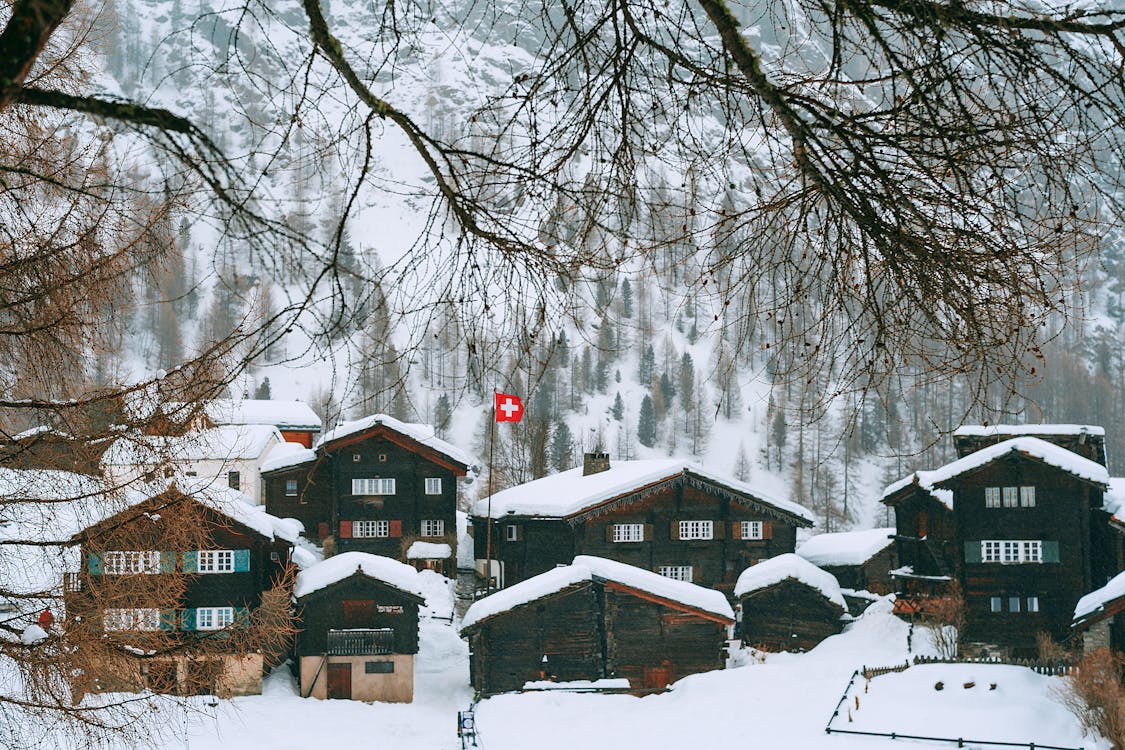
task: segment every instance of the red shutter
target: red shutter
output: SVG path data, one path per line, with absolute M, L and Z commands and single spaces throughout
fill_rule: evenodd
M 772 522 L 768 521 L 762 521 L 762 539 L 772 539 L 773 535 Z
M 605 541 L 608 543 L 612 543 L 614 540 L 614 524 L 610 523 L 605 526 Z
M 731 523 L 731 540 L 742 540 L 742 521 L 735 521 Z
M 352 521 L 345 521 L 341 520 L 339 523 L 339 537 L 342 539 L 352 538 Z
M 643 537 L 644 541 L 653 541 L 653 525 L 650 523 L 645 523 L 643 529 Z
M 670 536 L 672 540 L 677 541 L 680 539 L 680 526 L 678 521 L 672 521 L 670 529 Z
M 402 538 L 402 520 L 389 520 L 389 537 L 394 538 Z
M 320 522 L 318 525 L 318 537 L 323 540 L 323 539 L 327 538 L 330 534 L 329 526 L 327 522 Z

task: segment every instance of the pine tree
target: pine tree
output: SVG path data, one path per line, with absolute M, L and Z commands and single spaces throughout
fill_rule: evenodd
M 751 466 L 746 451 L 744 443 L 740 442 L 739 450 L 736 459 L 733 472 L 736 478 L 740 481 L 746 482 L 750 479 L 751 471 Z
M 574 447 L 571 430 L 565 421 L 560 421 L 555 428 L 552 437 L 549 452 L 549 459 L 552 467 L 557 471 L 564 471 L 572 467 Z
M 626 277 L 622 282 L 621 287 L 621 293 L 620 297 L 622 306 L 622 314 L 625 319 L 630 319 L 633 315 L 633 295 L 632 286 Z
M 619 422 L 622 421 L 624 414 L 624 404 L 619 391 L 615 396 L 614 402 L 611 408 L 611 412 L 614 419 Z
M 649 395 L 645 395 L 642 401 L 638 420 L 637 435 L 638 441 L 643 445 L 647 447 L 653 447 L 656 442 L 656 417 L 652 400 Z
M 269 400 L 272 398 L 270 381 L 267 375 L 258 385 L 255 391 L 254 398 L 261 400 Z
M 443 392 L 437 400 L 434 409 L 434 424 L 439 436 L 445 437 L 451 422 L 452 416 L 452 408 L 448 396 Z
M 655 354 L 652 345 L 648 344 L 643 351 L 639 360 L 638 375 L 638 382 L 644 384 L 651 382 L 653 375 L 655 360 Z
M 694 402 L 694 385 L 695 377 L 694 364 L 691 356 L 689 352 L 684 352 L 681 358 L 678 377 L 679 385 L 679 394 L 685 410 L 689 411 L 693 408 Z

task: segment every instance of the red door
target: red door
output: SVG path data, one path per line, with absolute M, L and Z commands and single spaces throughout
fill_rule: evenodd
M 655 689 L 662 689 L 674 681 L 674 669 L 670 661 L 664 660 L 661 666 L 644 667 L 644 688 Z
M 347 664 L 329 664 L 327 678 L 328 682 L 327 687 L 327 697 L 330 699 L 351 699 L 351 663 Z

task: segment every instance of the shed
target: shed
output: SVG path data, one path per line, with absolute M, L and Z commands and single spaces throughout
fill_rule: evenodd
M 741 634 L 743 643 L 766 651 L 805 651 L 814 647 L 827 637 L 841 632 L 843 625 L 842 617 L 849 611 L 836 578 L 796 554 L 785 554 L 762 562 L 743 571 L 736 584 L 734 593 L 741 606 Z
M 881 594 L 889 593 L 893 586 L 890 571 L 898 567 L 895 546 L 896 528 L 889 527 L 855 531 L 819 534 L 811 537 L 797 546 L 796 553 L 808 561 L 833 575 L 841 586 L 848 589 L 869 591 Z

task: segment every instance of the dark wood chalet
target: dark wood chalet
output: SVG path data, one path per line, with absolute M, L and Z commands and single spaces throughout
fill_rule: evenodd
M 483 578 L 490 566 L 495 584 L 506 587 L 571 561 L 575 555 L 584 554 L 612 559 L 681 580 L 730 592 L 740 571 L 754 562 L 795 550 L 796 528 L 812 526 L 812 513 L 794 503 L 770 498 L 753 487 L 678 459 L 619 462 L 611 468 L 607 454 L 587 454 L 583 467 L 547 477 L 498 493 L 475 504 L 473 521 L 476 569 Z
M 1104 466 L 1042 439 L 1025 435 L 989 445 L 939 469 L 918 473 L 887 488 L 883 501 L 895 508 L 900 560 L 905 567 L 896 572 L 908 592 L 919 592 L 928 577 L 946 576 L 959 582 L 966 604 L 967 623 L 961 638 L 969 651 L 1035 655 L 1037 633 L 1044 632 L 1059 640 L 1069 633 L 1074 606 L 1082 593 L 1101 583 L 1093 567 L 1095 534 L 1090 527 L 1101 510 L 1109 476 Z
M 448 545 L 452 554 L 445 566 L 448 572 L 454 570 L 457 544 L 456 521 L 458 482 L 471 469 L 472 459 L 454 446 L 436 437 L 429 426 L 403 423 L 385 415 L 377 415 L 343 424 L 327 433 L 313 450 L 288 451 L 279 459 L 265 462 L 262 474 L 268 511 L 301 520 L 309 537 L 321 541 L 331 537 L 338 551 L 361 551 L 405 561 L 411 543 L 421 541 Z
M 1072 622 L 1072 632 L 1081 639 L 1083 651 L 1087 653 L 1096 649 L 1107 648 L 1119 654 L 1125 653 L 1125 573 L 1120 573 L 1103 586 L 1082 597 L 1075 606 Z
M 689 674 L 724 668 L 727 627 L 734 623 L 733 613 L 723 594 L 688 583 L 669 580 L 650 572 L 605 559 L 578 556 L 571 565 L 559 567 L 474 602 L 466 613 L 461 632 L 470 645 L 470 679 L 476 692 L 485 695 L 536 687 L 538 683 L 623 679 L 634 693 L 658 690 Z
M 878 528 L 866 530 L 819 534 L 806 539 L 796 550 L 797 554 L 833 576 L 844 589 L 884 594 L 894 591 L 891 571 L 898 568 L 895 540 L 896 528 Z
M 1031 436 L 1056 445 L 1106 467 L 1105 432 L 1103 427 L 1091 425 L 1035 424 L 1029 425 L 969 425 L 958 428 L 952 435 L 955 450 L 960 459 L 979 450 L 1016 437 Z
M 796 554 L 785 554 L 750 567 L 740 575 L 734 592 L 740 607 L 740 634 L 744 644 L 766 651 L 808 651 L 828 637 L 841 632 L 848 609 L 838 583 L 834 577 Z
M 414 658 L 419 646 L 419 608 L 425 601 L 416 570 L 398 561 L 361 552 L 347 552 L 327 559 L 302 571 L 298 576 L 294 592 L 300 629 L 295 643 L 302 697 L 394 702 L 412 702 L 414 682 Z
M 81 545 L 82 571 L 67 575 L 65 591 L 69 627 L 92 628 L 105 636 L 83 642 L 106 644 L 105 653 L 91 653 L 87 672 L 75 679 L 78 692 L 137 691 L 144 689 L 181 694 L 247 695 L 260 693 L 263 670 L 283 659 L 285 647 L 264 654 L 259 646 L 276 644 L 277 638 L 263 638 L 251 631 L 274 616 L 279 627 L 287 627 L 289 589 L 286 574 L 299 527 L 292 519 L 279 519 L 247 504 L 239 492 L 220 487 L 186 494 L 171 486 L 152 496 L 136 495 L 119 506 L 102 499 L 111 514 L 77 533 L 71 542 Z M 147 659 L 132 655 L 154 650 L 164 655 Z M 270 610 L 259 613 L 269 592 Z

